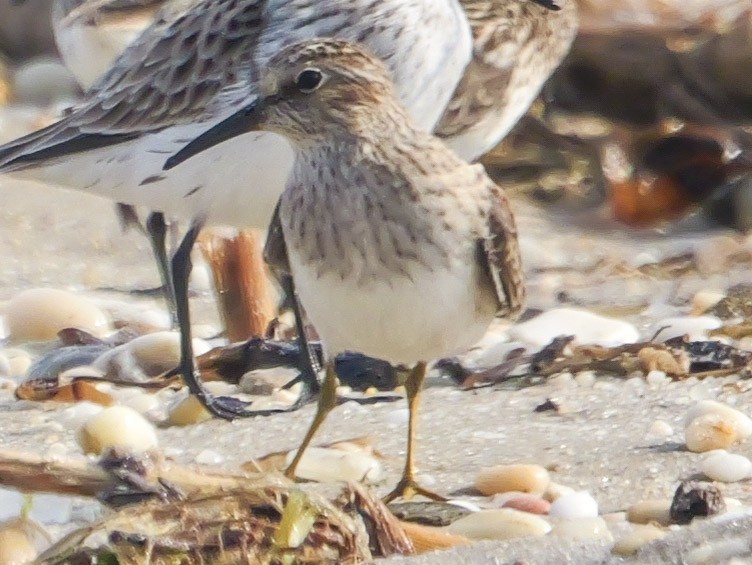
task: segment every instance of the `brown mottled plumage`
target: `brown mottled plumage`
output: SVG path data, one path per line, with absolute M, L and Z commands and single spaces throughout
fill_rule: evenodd
M 427 360 L 461 353 L 481 338 L 495 315 L 514 316 L 521 310 L 525 295 L 516 228 L 511 210 L 503 191 L 489 179 L 480 165 L 469 165 L 436 138 L 418 128 L 397 101 L 386 67 L 359 47 L 330 39 L 295 44 L 271 59 L 260 81 L 259 100 L 190 143 L 189 155 L 232 136 L 259 130 L 282 134 L 292 143 L 297 157 L 267 237 L 267 258 L 276 271 L 290 271 L 301 299 L 330 357 L 350 349 L 397 363 L 416 365 L 406 386 L 411 415 L 407 462 L 402 480 L 390 497 L 417 493 L 436 496 L 418 486 L 413 476 L 412 447 L 418 400 Z M 288 472 L 292 475 L 308 442 L 334 403 L 333 366 L 329 364 L 316 418 Z
M 473 56 L 442 118 L 433 132 L 468 161 L 478 158 L 501 140 L 527 110 L 548 78 L 567 54 L 577 32 L 578 20 L 575 0 L 558 0 L 559 10 L 551 10 L 531 0 L 461 0 L 473 34 Z

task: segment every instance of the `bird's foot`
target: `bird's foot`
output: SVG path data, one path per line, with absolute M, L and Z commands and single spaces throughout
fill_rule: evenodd
M 403 476 L 395 488 L 381 500 L 386 504 L 400 497 L 406 500 L 412 499 L 416 494 L 438 502 L 444 502 L 449 499 L 425 488 L 420 486 L 413 477 Z
M 291 411 L 298 409 L 300 406 L 299 401 L 289 407 L 260 410 L 250 410 L 246 409 L 252 404 L 232 397 L 222 396 L 216 397 L 205 393 L 199 396 L 199 400 L 204 407 L 214 416 L 227 420 L 232 420 L 259 416 L 264 417 Z

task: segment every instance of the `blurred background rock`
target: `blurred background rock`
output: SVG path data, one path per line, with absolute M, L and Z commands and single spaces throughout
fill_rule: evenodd
M 575 214 L 587 225 L 616 220 L 633 227 L 648 228 L 711 222 L 746 231 L 752 227 L 752 145 L 752 5 L 749 0 L 578 0 L 582 27 L 569 57 L 548 83 L 540 100 L 507 139 L 483 160 L 493 175 L 507 187 L 536 201 L 548 211 Z M 15 0 L 0 0 L 0 102 L 45 108 L 31 122 L 22 120 L 16 129 L 7 123 L 19 123 L 17 114 L 7 117 L 0 128 L 0 141 L 6 141 L 27 129 L 43 125 L 74 100 L 80 89 L 57 57 L 49 19 L 52 0 L 27 0 L 18 6 Z

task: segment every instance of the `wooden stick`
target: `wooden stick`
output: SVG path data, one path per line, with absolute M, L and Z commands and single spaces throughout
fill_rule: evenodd
M 78 459 L 58 460 L 47 460 L 38 455 L 11 450 L 0 450 L 0 485 L 17 489 L 24 492 L 42 492 L 93 497 L 107 488 L 113 481 L 113 477 L 93 462 Z M 260 480 L 265 485 L 286 485 L 293 484 L 278 474 L 221 474 L 213 470 L 197 467 L 191 468 L 167 462 L 159 462 L 148 473 L 148 480 L 155 484 L 162 481 L 185 493 L 191 493 L 206 489 L 232 489 L 245 486 L 249 487 Z

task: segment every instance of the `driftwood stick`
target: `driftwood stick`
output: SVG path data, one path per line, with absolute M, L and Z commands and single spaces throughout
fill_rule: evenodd
M 114 480 L 112 476 L 95 463 L 79 459 L 57 460 L 47 460 L 38 455 L 11 450 L 0 450 L 0 485 L 17 489 L 24 492 L 42 492 L 93 497 L 105 490 Z M 159 462 L 149 469 L 145 478 L 149 483 L 156 484 L 163 482 L 186 494 L 209 490 L 214 491 L 227 489 L 250 488 L 257 484 L 282 486 L 292 484 L 280 475 L 251 473 L 245 474 L 223 474 L 199 467 L 187 467 L 168 462 Z

